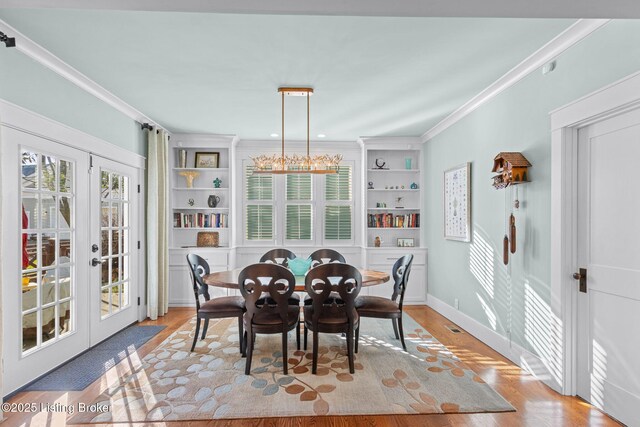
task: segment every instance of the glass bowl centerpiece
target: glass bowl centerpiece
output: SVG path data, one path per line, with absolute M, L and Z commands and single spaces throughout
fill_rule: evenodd
M 288 268 L 292 271 L 294 275 L 299 276 L 304 276 L 311 267 L 312 261 L 310 257 L 306 259 L 298 258 L 288 259 Z

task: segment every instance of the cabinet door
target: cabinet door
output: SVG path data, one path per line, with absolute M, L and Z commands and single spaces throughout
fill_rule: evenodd
M 188 267 L 184 266 L 185 267 L 171 266 L 169 269 L 169 304 L 172 306 L 194 306 L 195 302 L 191 283 L 191 279 L 188 271 Z
M 413 264 L 411 268 L 411 272 L 409 277 L 409 281 L 405 293 L 404 304 L 424 304 L 426 301 L 426 269 L 425 265 L 417 265 Z

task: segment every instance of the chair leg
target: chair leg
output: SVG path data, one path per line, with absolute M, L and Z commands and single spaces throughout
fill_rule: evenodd
M 359 334 L 359 329 L 360 329 L 359 323 L 355 330 L 355 353 L 358 353 Z
M 347 347 L 347 351 L 349 366 L 349 370 L 352 375 L 354 372 L 354 347 L 353 349 L 354 341 L 353 343 L 354 337 L 354 332 L 352 328 L 353 327 L 349 327 L 346 335 Z
M 245 370 L 245 375 L 250 375 L 251 366 L 253 349 L 254 343 L 255 334 L 253 333 L 252 332 L 250 327 L 248 327 L 247 340 L 247 352 Z
M 202 334 L 201 339 L 203 339 L 205 338 L 209 323 L 209 319 L 207 318 L 206 317 L 204 324 L 204 326 Z
M 239 343 L 240 353 L 244 355 L 244 347 L 245 343 L 244 343 L 243 322 L 243 317 L 239 315 L 238 320 L 239 339 Z
M 243 342 L 243 350 L 242 357 L 247 357 L 247 348 L 248 336 L 247 331 L 244 331 Z
M 283 325 L 282 340 L 282 347 L 283 367 L 283 371 L 284 375 L 288 375 L 288 332 L 286 329 L 286 325 L 287 324 Z
M 395 335 L 395 338 L 397 339 L 401 338 L 399 336 L 397 322 L 395 318 L 392 318 L 392 322 Z
M 296 326 L 296 340 L 297 350 L 300 350 L 300 326 L 299 322 Z
M 306 325 L 303 325 L 304 331 L 304 349 L 306 352 L 307 348 L 307 335 L 308 329 L 307 331 Z
M 199 336 L 199 332 L 201 320 L 200 318 L 197 318 L 196 325 L 196 330 L 195 330 L 193 343 L 191 348 L 191 352 L 193 352 L 194 351 L 198 336 Z
M 403 351 L 407 351 L 405 343 L 404 336 L 402 321 L 402 316 L 398 318 L 398 322 L 400 337 L 403 349 L 405 350 Z
M 318 333 L 317 331 L 313 331 L 313 349 L 312 374 L 316 374 L 317 372 L 318 351 Z

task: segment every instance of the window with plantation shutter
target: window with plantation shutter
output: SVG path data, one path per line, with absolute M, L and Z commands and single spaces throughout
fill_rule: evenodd
M 309 203 L 313 200 L 312 193 L 312 176 L 309 174 L 291 174 L 286 176 L 286 201 L 285 224 L 285 240 L 313 240 L 313 213 L 314 207 L 313 203 Z
M 352 240 L 352 228 L 353 220 L 352 216 L 353 208 L 352 185 L 352 166 L 340 166 L 337 174 L 326 175 L 325 188 L 324 231 L 324 240 Z
M 246 240 L 273 240 L 273 206 L 271 205 L 261 204 L 263 205 L 246 205 Z
M 274 203 L 273 176 L 266 174 L 253 174 L 253 166 L 245 166 L 245 237 L 247 241 L 274 240 Z

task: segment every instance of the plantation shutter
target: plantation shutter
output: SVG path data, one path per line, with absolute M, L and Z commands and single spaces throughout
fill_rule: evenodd
M 339 206 L 325 206 L 325 240 L 350 240 L 352 232 L 351 228 L 352 222 L 352 209 L 350 205 L 343 205 Z
M 325 196 L 325 200 L 329 201 L 333 200 L 348 201 L 352 200 L 352 170 L 351 166 L 340 166 L 337 174 L 330 174 L 326 176 Z
M 264 204 L 262 205 L 247 205 L 246 208 L 247 215 L 246 222 L 246 240 L 273 240 L 273 206 Z
M 327 203 L 325 207 L 324 230 L 325 228 L 325 240 L 352 240 L 352 166 L 340 166 L 337 174 L 326 175 L 325 188 L 325 199 Z
M 245 234 L 247 240 L 273 240 L 274 223 L 273 188 L 273 176 L 268 174 L 253 174 L 253 166 L 245 166 L 245 199 L 255 203 L 246 203 Z
M 286 207 L 286 240 L 308 240 L 312 239 L 312 205 L 300 205 L 288 204 Z
M 291 174 L 286 176 L 286 198 L 287 202 L 285 216 L 285 240 L 311 240 L 312 236 L 313 228 L 312 224 L 313 218 L 312 214 L 313 208 L 312 204 L 288 203 L 291 201 L 312 201 L 312 179 L 310 174 Z

